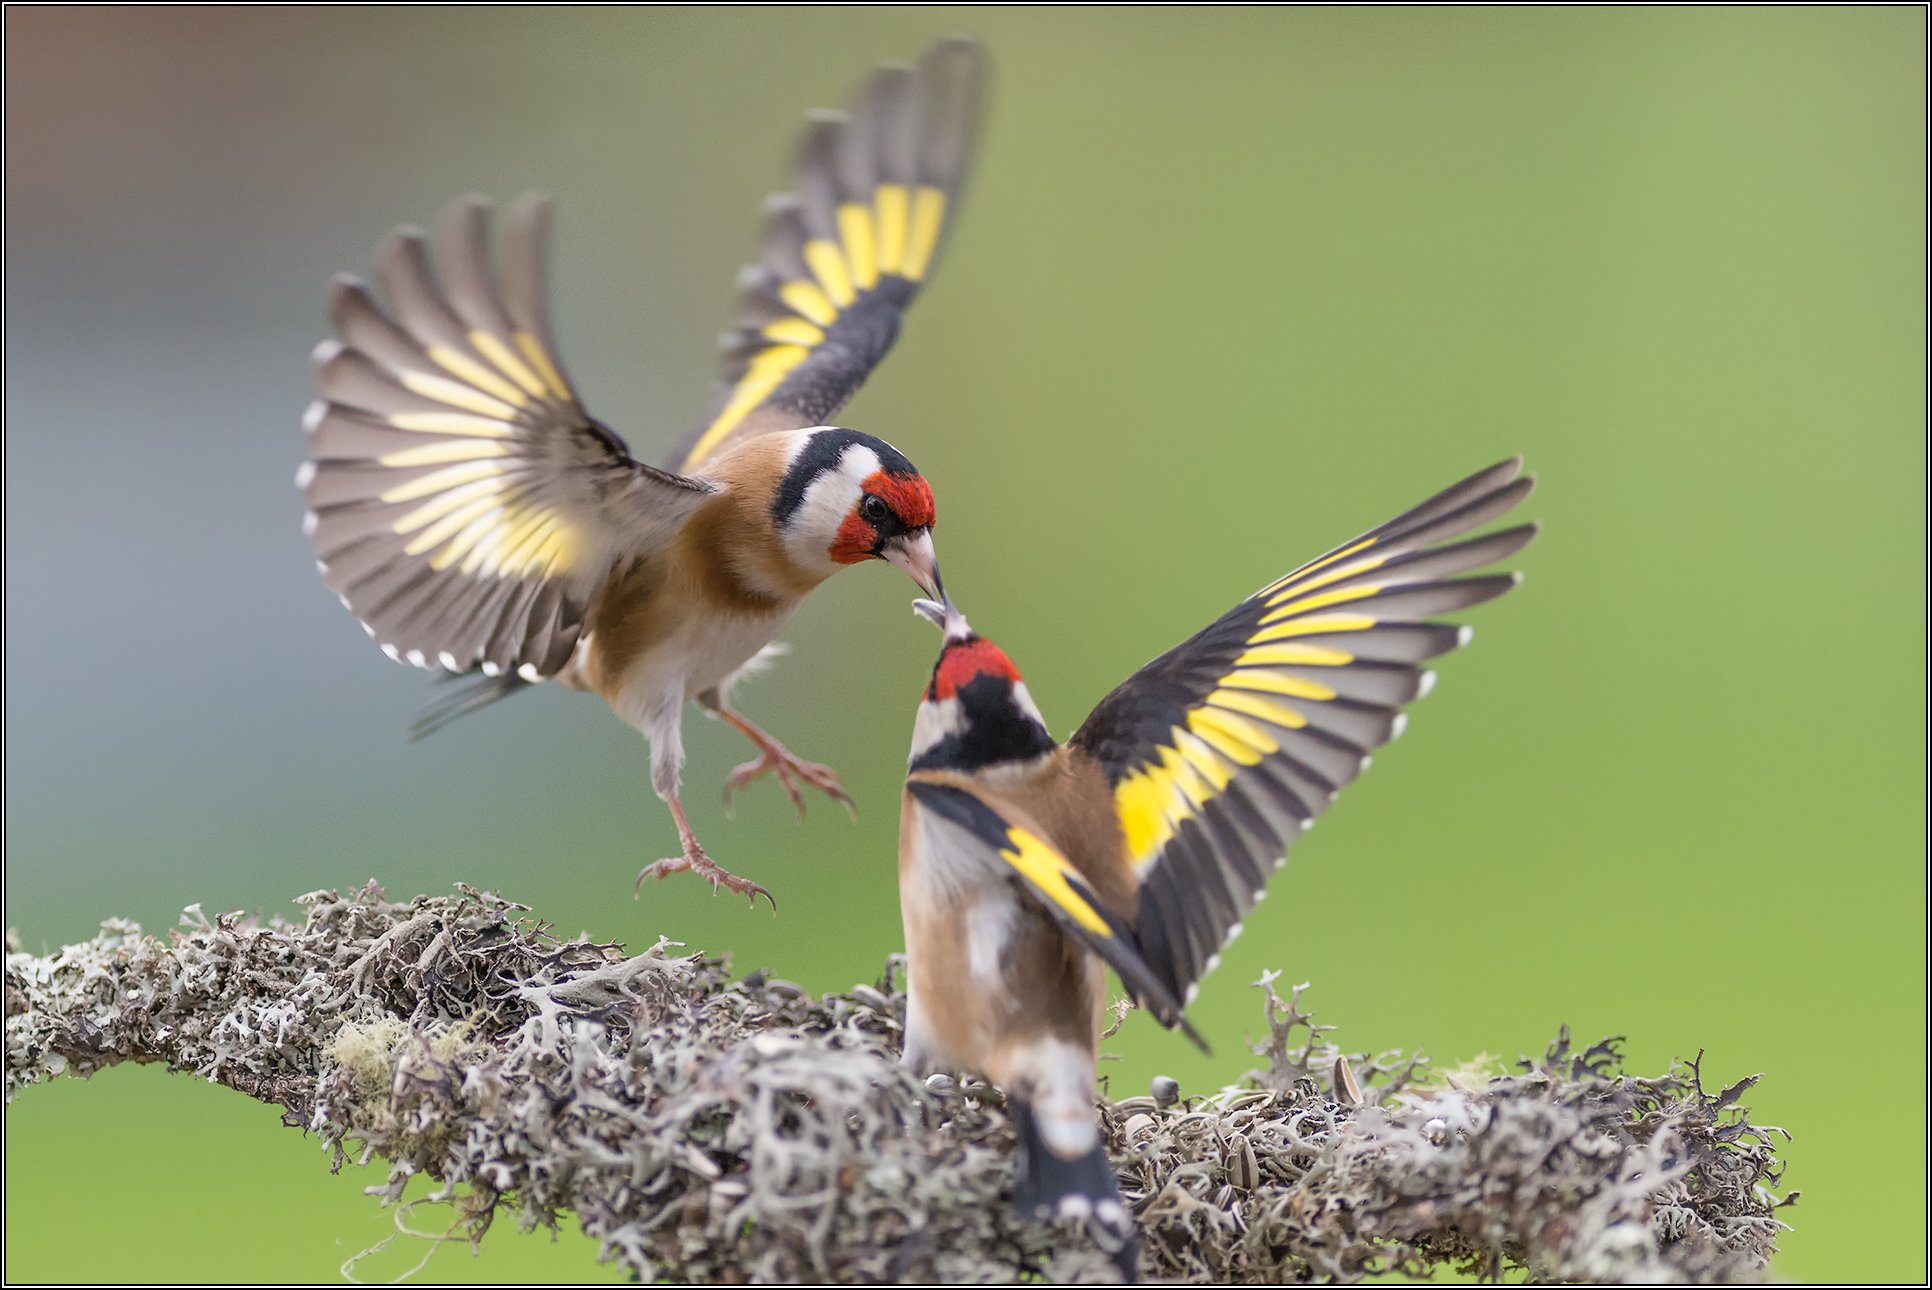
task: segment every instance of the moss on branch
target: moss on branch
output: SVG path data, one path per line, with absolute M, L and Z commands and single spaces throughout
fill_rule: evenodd
M 723 963 L 663 942 L 630 957 L 618 945 L 559 939 L 518 905 L 479 890 L 391 903 L 374 884 L 348 893 L 310 893 L 303 923 L 188 912 L 164 943 L 121 920 L 50 957 L 7 952 L 5 1096 L 58 1074 L 85 1075 L 122 1061 L 165 1063 L 284 1108 L 286 1122 L 322 1136 L 337 1160 L 388 1160 L 388 1182 L 369 1190 L 394 1202 L 417 1173 L 439 1180 L 474 1238 L 502 1211 L 528 1229 L 576 1219 L 624 1267 L 643 1280 L 1007 1281 L 1109 1279 L 1111 1265 L 1079 1228 L 1022 1220 L 1008 1210 L 1014 1139 L 997 1091 L 975 1081 L 915 1080 L 896 1064 L 905 1001 L 890 980 L 821 998 L 759 973 L 734 981 Z M 1781 1230 L 1773 1130 L 1751 1124 L 1739 1098 L 1758 1077 L 1706 1093 L 1695 1062 L 1650 1079 L 1623 1075 L 1614 1042 L 1574 1051 L 1566 1034 L 1513 1075 L 1438 1071 L 1398 1053 L 1345 1056 L 1272 977 L 1265 978 L 1265 1067 L 1220 1093 L 1182 1099 L 1169 1086 L 1101 1108 L 1110 1151 L 1142 1233 L 1145 1276 L 1219 1281 L 1350 1280 L 1448 1267 L 1580 1281 L 1735 1281 L 1761 1278 Z

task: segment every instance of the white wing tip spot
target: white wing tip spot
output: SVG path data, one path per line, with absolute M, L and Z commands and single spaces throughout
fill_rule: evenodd
M 1391 741 L 1400 737 L 1406 729 L 1408 722 L 1407 713 L 1397 713 L 1393 720 L 1389 737 Z
M 460 666 L 455 656 L 450 651 L 441 651 L 438 655 L 438 661 L 445 670 L 452 672 L 459 672 L 463 670 Z
M 302 523 L 302 530 L 305 537 L 312 537 L 319 526 L 319 518 L 313 511 L 305 512 Z
M 1091 1216 L 1093 1207 L 1089 1197 L 1076 1193 L 1062 1197 L 1057 1203 L 1057 1213 L 1061 1218 L 1083 1220 Z
M 315 478 L 317 467 L 313 461 L 304 461 L 299 465 L 295 475 L 295 486 L 301 490 L 306 490 Z
M 480 665 L 481 671 L 485 677 L 494 678 L 501 675 L 502 667 L 498 664 L 488 660 L 483 660 Z
M 1509 575 L 1512 586 L 1519 585 L 1524 581 L 1524 573 L 1520 571 L 1511 571 Z
M 403 661 L 400 651 L 395 645 L 387 643 L 382 643 L 380 647 L 383 653 L 393 661 L 399 663 Z
M 1300 822 L 1300 829 L 1304 832 L 1311 828 L 1315 822 L 1313 817 L 1304 817 Z M 1282 861 L 1285 862 L 1285 855 Z
M 1457 632 L 1457 647 L 1465 646 L 1472 640 L 1476 629 L 1471 625 L 1462 625 Z
M 333 339 L 327 339 L 318 343 L 311 352 L 311 361 L 318 366 L 324 365 L 332 360 L 343 351 L 345 347 L 340 341 Z
M 427 668 L 428 664 L 426 656 L 420 649 L 411 649 L 405 656 L 410 664 L 418 668 Z
M 1184 993 L 1184 1005 L 1191 1005 L 1199 993 L 1199 987 L 1198 983 L 1190 983 Z
M 302 425 L 305 432 L 313 434 L 327 414 L 328 410 L 328 404 L 321 400 L 311 401 L 304 412 L 302 418 Z
M 1433 690 L 1437 681 L 1437 673 L 1432 669 L 1425 669 L 1419 675 L 1417 692 L 1415 698 L 1420 699 L 1430 694 Z
M 1372 754 L 1364 754 L 1358 766 L 1358 774 L 1366 772 L 1373 763 L 1373 758 Z
M 1203 965 L 1203 975 L 1210 973 L 1217 969 L 1220 963 L 1220 954 L 1216 953 L 1210 955 Z
M 534 684 L 539 682 L 543 679 L 538 669 L 531 662 L 518 665 L 517 672 L 518 677 L 526 682 Z

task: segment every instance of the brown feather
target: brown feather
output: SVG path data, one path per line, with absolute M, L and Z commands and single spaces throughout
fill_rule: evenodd
M 1125 836 L 1116 811 L 1113 792 L 1100 765 L 1083 750 L 1061 745 L 1034 767 L 1015 773 L 1002 771 L 995 785 L 986 778 L 945 771 L 918 771 L 913 778 L 954 786 L 972 792 L 1008 818 L 1034 820 L 1033 830 L 1063 853 L 1110 912 L 1130 921 L 1135 905 L 1137 879 L 1127 854 Z
M 673 634 L 687 608 L 663 593 L 670 580 L 671 559 L 667 553 L 659 553 L 617 568 L 593 603 L 586 623 L 585 648 L 581 656 L 581 676 L 572 676 L 615 707 L 630 666 Z
M 1026 816 L 1038 822 L 1040 836 L 1059 848 L 1110 911 L 1130 921 L 1135 907 L 1136 879 L 1127 855 L 1125 837 L 1115 808 L 1113 792 L 1100 766 L 1086 753 L 1062 745 L 1046 758 L 1038 770 L 1011 781 L 1002 778 L 996 788 L 982 783 L 971 786 L 982 798 L 1004 814 Z
M 674 545 L 680 570 L 696 590 L 725 612 L 756 613 L 788 609 L 823 581 L 822 573 L 801 568 L 788 555 L 771 519 L 772 501 L 785 472 L 787 444 L 782 437 L 770 436 L 743 441 L 707 466 L 706 477 L 725 486 L 715 501 L 695 514 Z
M 696 616 L 773 620 L 773 628 L 796 609 L 798 602 L 824 579 L 817 573 L 800 568 L 788 556 L 770 518 L 771 499 L 784 469 L 784 443 L 770 438 L 746 441 L 714 462 L 706 475 L 721 486 L 674 536 L 665 550 L 617 567 L 595 599 L 587 617 L 587 640 L 580 667 L 571 677 L 615 705 L 632 667 Z

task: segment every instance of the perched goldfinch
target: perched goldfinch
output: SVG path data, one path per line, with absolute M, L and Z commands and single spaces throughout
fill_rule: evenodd
M 766 647 L 812 589 L 843 566 L 880 558 L 902 567 L 930 596 L 942 595 L 932 541 L 934 496 L 910 460 L 880 438 L 826 425 L 888 350 L 950 227 L 976 130 L 984 61 L 977 43 L 958 38 L 938 43 L 916 67 L 883 67 L 862 86 L 849 113 L 816 114 L 800 142 L 794 194 L 772 199 L 760 261 L 743 271 L 737 330 L 726 337 L 725 376 L 712 413 L 667 470 L 634 459 L 622 439 L 584 410 L 546 325 L 546 202 L 527 197 L 508 213 L 499 281 L 490 269 L 489 204 L 472 196 L 447 208 L 429 239 L 410 227 L 392 233 L 376 258 L 389 312 L 353 277 L 336 280 L 330 308 L 339 337 L 316 352 L 320 400 L 308 411 L 309 457 L 297 477 L 310 507 L 304 523 L 326 582 L 392 659 L 473 682 L 423 715 L 418 735 L 541 680 L 594 691 L 651 743 L 651 784 L 672 810 L 682 854 L 647 867 L 637 881 L 688 869 L 752 899 L 766 891 L 720 868 L 699 845 L 680 803 L 681 715 L 687 698 L 746 734 L 759 755 L 730 774 L 725 794 L 770 771 L 803 813 L 800 780 L 851 806 L 833 771 L 799 759 L 729 705 L 731 681 Z
M 1479 473 L 1260 590 L 1108 694 L 1064 746 L 1053 739 L 1012 661 L 952 608 L 921 600 L 915 607 L 944 628 L 945 642 L 917 716 L 902 810 L 899 874 L 909 982 L 904 1062 L 916 1071 L 975 1069 L 1007 1091 L 1022 1143 L 1017 1205 L 1096 1216 L 1131 1260 L 1130 1231 L 1093 1113 L 1095 1061 L 1108 965 L 1155 1018 L 1196 1038 L 1181 1012 L 1284 860 L 1285 849 L 1403 726 L 1402 706 L 1427 692 L 1434 676 L 1420 664 L 1468 641 L 1469 628 L 1426 621 L 1495 598 L 1518 582 L 1514 573 L 1456 577 L 1513 555 L 1536 533 L 1528 524 L 1450 543 L 1515 506 L 1533 486 L 1514 459 Z

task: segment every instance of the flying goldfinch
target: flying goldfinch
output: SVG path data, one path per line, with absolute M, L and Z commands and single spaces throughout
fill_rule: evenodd
M 1496 598 L 1519 581 L 1513 572 L 1460 576 L 1510 557 L 1536 534 L 1531 523 L 1451 542 L 1513 508 L 1533 487 L 1518 458 L 1483 471 L 1267 586 L 1112 690 L 1064 745 L 1051 736 L 1013 662 L 949 604 L 915 603 L 946 635 L 916 720 L 902 810 L 899 875 L 909 980 L 904 1060 L 915 1071 L 974 1069 L 1007 1091 L 1022 1146 L 1016 1202 L 1023 1210 L 1091 1215 L 1113 1234 L 1131 1273 L 1131 1230 L 1096 1125 L 1094 1075 L 1108 966 L 1161 1023 L 1196 1036 L 1181 1012 L 1284 860 L 1286 848 L 1404 725 L 1403 706 L 1427 692 L 1434 678 L 1421 664 L 1468 641 L 1470 628 L 1428 621 Z
M 721 869 L 697 842 L 680 801 L 681 715 L 687 699 L 746 734 L 759 755 L 730 773 L 724 795 L 770 771 L 803 813 L 800 782 L 852 805 L 834 771 L 799 759 L 729 704 L 730 686 L 820 582 L 844 566 L 880 558 L 902 567 L 928 595 L 942 595 L 931 535 L 936 515 L 930 486 L 904 455 L 878 437 L 826 425 L 889 349 L 950 228 L 976 132 L 984 59 L 976 42 L 952 38 L 933 46 L 917 67 L 885 66 L 862 85 L 848 113 L 814 114 L 799 146 L 795 193 L 771 200 L 760 259 L 742 273 L 737 329 L 726 336 L 723 380 L 712 412 L 666 469 L 636 461 L 619 435 L 585 412 L 546 323 L 546 201 L 526 197 L 507 213 L 499 279 L 491 268 L 488 202 L 471 196 L 449 206 L 430 235 L 399 228 L 377 253 L 387 310 L 353 277 L 335 281 L 330 312 L 339 336 L 316 351 L 320 399 L 308 410 L 309 456 L 297 476 L 309 507 L 304 523 L 325 580 L 390 658 L 471 682 L 423 714 L 418 735 L 543 680 L 594 692 L 650 741 L 652 786 L 671 808 L 682 852 L 645 868 L 637 882 L 687 869 L 754 900 L 765 888 Z

